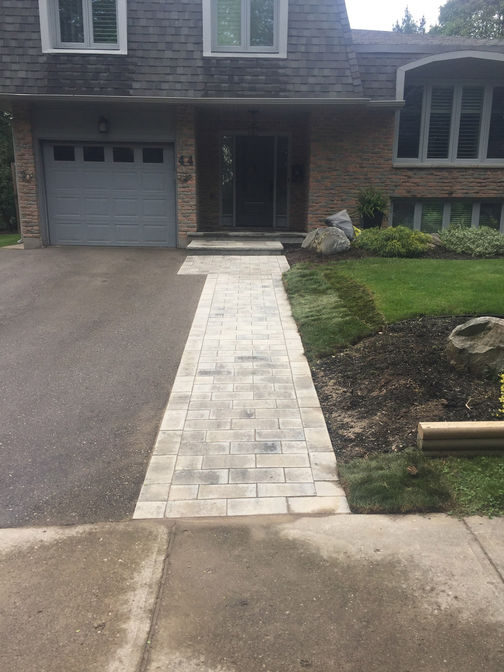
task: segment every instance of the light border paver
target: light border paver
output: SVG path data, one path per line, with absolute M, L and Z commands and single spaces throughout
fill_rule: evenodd
M 163 518 L 296 514 L 349 513 L 348 503 L 338 480 L 335 456 L 300 338 L 282 282 L 282 275 L 289 267 L 284 256 L 187 256 L 179 274 L 203 274 L 207 277 L 168 403 L 133 518 Z

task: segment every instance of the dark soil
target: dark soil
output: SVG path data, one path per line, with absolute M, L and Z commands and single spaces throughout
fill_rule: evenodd
M 326 419 L 336 454 L 344 460 L 375 453 L 399 451 L 416 443 L 418 421 L 494 420 L 499 404 L 499 385 L 497 379 L 485 380 L 478 379 L 467 373 L 457 371 L 447 363 L 444 353 L 447 337 L 453 328 L 469 318 L 465 317 L 432 318 L 424 317 L 390 325 L 386 330 L 328 358 L 312 363 L 313 378 Z

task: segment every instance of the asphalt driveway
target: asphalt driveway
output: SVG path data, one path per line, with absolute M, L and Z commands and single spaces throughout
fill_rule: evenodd
M 22 251 L 0 249 L 0 527 L 28 525 L 66 524 L 120 520 L 131 516 L 203 285 L 204 276 L 176 276 L 185 254 L 180 250 L 80 248 Z

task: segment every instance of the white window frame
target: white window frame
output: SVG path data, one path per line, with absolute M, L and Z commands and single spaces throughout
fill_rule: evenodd
M 117 44 L 107 46 L 102 44 L 84 43 L 60 43 L 60 27 L 58 17 L 58 5 L 57 0 L 39 0 L 39 9 L 41 33 L 42 53 L 102 54 L 115 55 L 127 55 L 127 0 L 116 0 L 117 16 L 117 29 L 118 39 Z M 87 34 L 91 35 L 91 26 L 87 25 Z
M 500 159 L 486 157 L 488 147 L 494 87 L 503 87 L 502 82 L 489 82 L 485 83 L 475 80 L 430 80 L 413 82 L 424 87 L 424 91 L 422 107 L 418 158 L 398 158 L 398 153 L 400 122 L 400 112 L 397 113 L 394 146 L 394 165 L 401 166 L 434 167 L 448 166 L 467 167 L 489 166 L 502 167 L 504 163 L 504 158 Z M 448 157 L 443 159 L 427 158 L 429 135 L 432 89 L 438 87 L 450 87 L 454 87 L 454 93 L 452 107 L 451 126 Z M 462 95 L 464 87 L 480 87 L 484 89 L 480 129 L 478 157 L 469 159 L 461 159 L 457 157 L 461 113 Z
M 209 57 L 272 58 L 287 58 L 288 16 L 288 0 L 275 0 L 275 12 L 274 45 L 270 47 L 256 47 L 248 45 L 250 33 L 250 0 L 241 0 L 241 7 L 242 45 L 238 47 L 220 47 L 216 46 L 217 24 L 217 0 L 202 0 L 203 20 L 203 56 Z
M 451 217 L 451 207 L 453 202 L 457 202 L 457 199 L 448 200 L 433 197 L 432 199 L 414 200 L 416 199 L 391 199 L 390 222 L 392 226 L 393 220 L 393 211 L 395 201 L 411 201 L 414 205 L 413 229 L 421 232 L 422 213 L 423 203 L 430 200 L 440 201 L 443 206 L 442 231 L 449 228 Z M 480 217 L 481 203 L 491 202 L 494 199 L 484 199 L 476 200 L 468 199 L 472 206 L 471 228 L 479 228 L 480 224 Z M 504 236 L 504 202 L 496 200 L 496 204 L 501 206 L 500 224 L 500 228 L 499 232 Z

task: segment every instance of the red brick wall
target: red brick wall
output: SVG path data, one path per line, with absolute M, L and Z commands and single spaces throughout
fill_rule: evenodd
M 37 178 L 29 106 L 16 106 L 13 110 L 13 120 L 12 124 L 14 145 L 16 172 L 16 178 L 18 195 L 21 231 L 26 247 L 36 247 L 41 245 L 40 218 L 37 193 Z
M 504 198 L 504 168 L 419 168 L 392 167 L 395 112 L 388 110 L 357 110 L 342 112 L 327 110 L 312 111 L 311 124 L 308 229 L 320 226 L 328 215 L 345 208 L 357 224 L 356 205 L 357 193 L 361 188 L 373 186 L 382 190 L 391 198 Z
M 197 132 L 198 158 L 199 230 L 213 230 L 222 228 L 219 220 L 220 212 L 220 168 L 219 145 L 221 135 L 225 133 L 241 133 L 246 134 L 250 132 L 252 118 L 248 110 L 206 110 L 198 116 Z M 269 111 L 262 110 L 254 117 L 258 134 L 288 134 L 290 138 L 290 165 L 303 165 L 307 169 L 307 148 L 308 121 L 306 113 L 281 110 Z M 304 230 L 306 224 L 307 198 L 307 185 L 308 179 L 306 174 L 304 181 L 289 184 L 289 230 Z
M 196 168 L 197 164 L 195 129 L 195 110 L 193 106 L 179 105 L 177 109 L 177 129 L 176 152 L 177 188 L 178 247 L 186 247 L 189 241 L 187 237 L 188 233 L 195 232 L 197 228 L 198 213 Z M 185 164 L 179 163 L 182 156 Z

